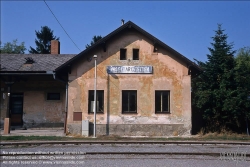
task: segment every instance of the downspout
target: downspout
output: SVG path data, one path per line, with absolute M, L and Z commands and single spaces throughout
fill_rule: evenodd
M 65 83 L 66 88 L 65 92 L 66 90 L 65 95 L 65 112 L 64 127 L 64 133 L 66 133 L 67 118 L 68 108 L 68 82 L 58 78 L 57 77 L 55 72 L 53 72 L 53 78 L 58 81 Z
M 8 84 L 8 90 L 7 95 L 8 99 L 7 108 L 6 118 L 10 120 L 9 121 L 7 127 L 8 131 L 7 134 L 11 133 L 10 132 L 11 124 L 11 120 L 10 115 L 11 111 L 10 108 L 11 108 L 10 104 L 11 96 L 10 98 L 11 94 L 11 85 Z
M 67 122 L 68 108 L 68 82 L 66 82 L 66 91 L 65 104 L 65 117 L 64 128 L 64 132 L 66 135 L 66 128 Z

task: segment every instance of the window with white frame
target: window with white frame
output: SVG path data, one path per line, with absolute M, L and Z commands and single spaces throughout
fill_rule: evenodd
M 155 93 L 155 113 L 170 113 L 170 91 L 166 90 L 156 90 Z
M 122 113 L 136 113 L 137 111 L 137 91 L 135 90 L 122 90 Z

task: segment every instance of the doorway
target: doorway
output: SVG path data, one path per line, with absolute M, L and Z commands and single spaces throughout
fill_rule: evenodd
M 23 124 L 23 118 L 22 120 L 23 114 L 23 93 L 12 93 L 10 97 L 10 114 L 11 122 L 11 126 L 22 126 Z

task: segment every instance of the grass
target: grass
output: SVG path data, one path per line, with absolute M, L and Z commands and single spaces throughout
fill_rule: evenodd
M 73 136 L 68 137 L 48 136 L 0 136 L 0 140 L 3 141 L 97 141 L 101 140 L 106 141 L 216 141 L 249 141 L 250 143 L 250 136 L 238 134 L 225 134 L 210 133 L 203 135 L 199 135 L 188 137 L 129 137 L 111 136 L 113 135 L 107 136 L 99 136 L 96 138 L 89 137 Z
M 202 135 L 201 138 L 207 140 L 216 140 L 214 139 L 219 140 L 235 140 L 246 141 L 250 141 L 250 136 L 244 135 L 244 134 L 228 133 L 207 133 L 209 134 Z

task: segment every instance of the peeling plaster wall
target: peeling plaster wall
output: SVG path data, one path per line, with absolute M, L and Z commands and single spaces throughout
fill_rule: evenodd
M 164 49 L 159 47 L 157 53 L 152 52 L 154 47 L 151 41 L 137 33 L 128 32 L 108 42 L 107 43 L 107 51 L 103 52 L 101 48 L 92 53 L 88 54 L 79 61 L 73 65 L 71 74 L 69 76 L 69 98 L 68 125 L 73 124 L 81 124 L 81 121 L 73 121 L 73 112 L 82 112 L 82 120 L 88 120 L 93 123 L 93 114 L 88 114 L 88 90 L 94 90 L 94 59 L 90 60 L 94 54 L 98 55 L 97 64 L 97 90 L 104 90 L 104 114 L 97 114 L 97 122 L 100 132 L 108 124 L 109 126 L 134 125 L 138 125 L 138 127 L 142 125 L 177 125 L 185 129 L 176 131 L 172 129 L 171 133 L 162 133 L 162 135 L 177 133 L 178 134 L 190 134 L 191 124 L 191 81 L 186 64 Z M 153 74 L 107 74 L 106 69 L 108 65 L 132 65 L 153 65 Z M 121 90 L 137 90 L 137 114 L 122 114 L 121 109 Z M 170 90 L 170 114 L 155 114 L 155 90 Z M 124 60 L 120 60 L 120 48 L 127 48 L 127 58 L 132 61 Z M 139 60 L 132 60 L 132 52 L 133 48 L 139 49 Z
M 38 77 L 33 77 L 35 78 L 30 77 L 26 81 L 22 81 L 14 82 L 11 89 L 11 93 L 23 93 L 23 114 L 22 118 L 23 122 L 23 126 L 28 128 L 33 127 L 64 127 L 65 111 L 65 85 L 55 80 L 51 77 L 50 79 L 46 78 Z M 1 100 L 1 121 L 3 121 L 6 115 L 7 107 L 7 100 Z M 56 92 L 61 94 L 60 100 L 47 100 L 46 94 L 50 92 Z M 6 92 L 7 90 L 6 86 L 5 88 Z

